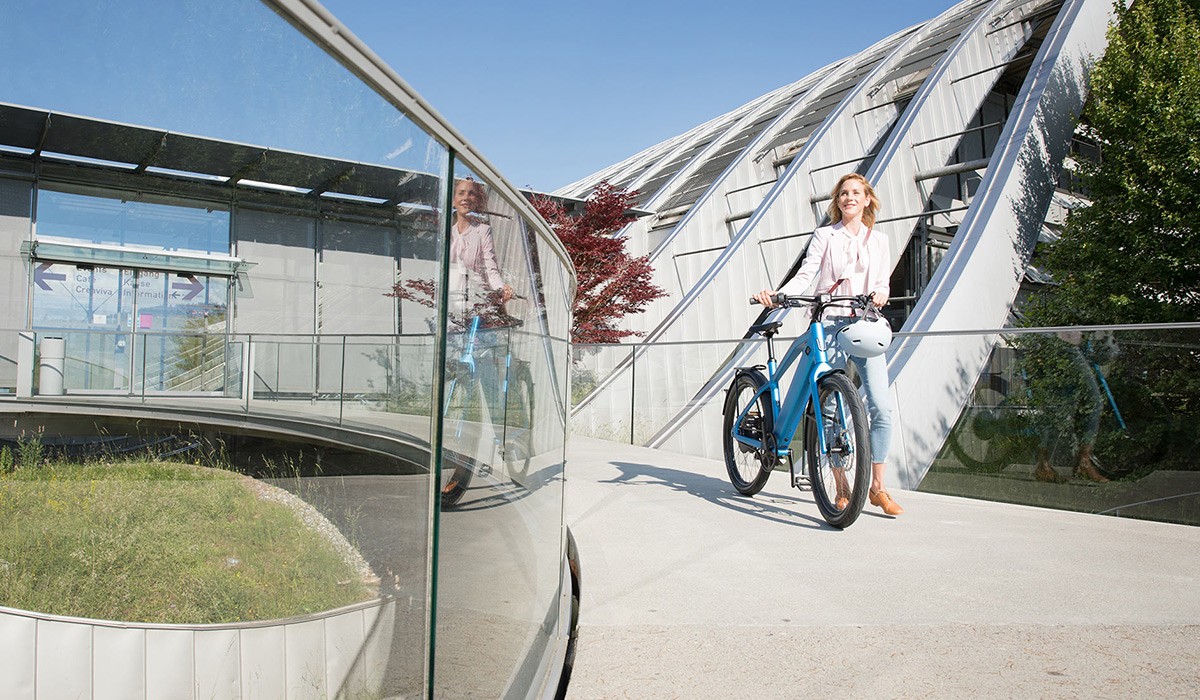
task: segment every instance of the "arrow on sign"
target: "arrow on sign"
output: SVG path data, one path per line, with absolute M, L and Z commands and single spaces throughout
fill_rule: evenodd
M 66 281 L 66 273 L 51 273 L 50 270 L 52 263 L 42 263 L 34 270 L 34 278 L 35 284 L 45 290 L 52 291 L 49 281 Z
M 184 282 L 177 281 L 172 283 L 172 289 L 186 291 L 187 293 L 183 298 L 184 302 L 192 299 L 205 289 L 204 284 L 200 283 L 193 275 L 180 275 L 179 277 L 188 281 Z M 173 293 L 172 298 L 178 298 L 178 293 Z

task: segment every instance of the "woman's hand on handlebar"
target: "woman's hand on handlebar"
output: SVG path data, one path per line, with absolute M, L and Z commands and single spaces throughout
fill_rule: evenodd
M 886 294 L 881 292 L 876 291 L 871 293 L 868 295 L 872 303 L 878 308 L 882 308 L 887 304 L 888 298 Z
M 755 294 L 751 298 L 766 307 L 771 308 L 775 306 L 772 298 L 777 292 L 773 290 L 763 290 Z

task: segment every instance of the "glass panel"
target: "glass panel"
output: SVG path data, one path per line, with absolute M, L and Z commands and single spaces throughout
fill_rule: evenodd
M 20 342 L 18 333 L 11 330 L 0 327 L 0 395 L 11 395 L 16 393 L 18 384 Z
M 34 328 L 41 331 L 39 339 L 50 336 L 64 339 L 64 353 L 62 391 L 114 391 L 126 393 L 132 388 L 130 383 L 133 349 L 131 333 L 135 308 L 133 271 L 107 268 L 83 268 L 61 263 L 41 263 L 34 266 Z
M 21 244 L 30 238 L 32 187 L 29 182 L 0 178 L 0 297 L 7 301 L 0 306 L 0 328 L 12 329 L 25 327 L 28 322 L 28 264 L 21 252 Z
M 5 102 L 242 144 L 253 144 L 351 161 L 435 172 L 444 167 L 439 150 L 417 126 L 290 26 L 265 3 L 228 0 L 200 3 L 160 3 L 149 0 L 130 0 L 102 5 L 79 1 L 46 3 L 35 0 L 2 0 L 0 10 L 6 18 L 19 18 L 20 31 L 11 31 L 0 49 L 3 65 L 22 65 L 23 71 L 9 71 L 0 78 L 0 94 Z
M 137 307 L 134 328 L 142 347 L 135 373 L 140 391 L 227 392 L 226 379 L 231 356 L 236 357 L 227 346 L 227 305 L 229 282 L 227 278 L 198 275 L 183 275 L 153 271 L 137 271 Z
M 311 334 L 315 332 L 316 278 L 315 218 L 298 215 L 239 208 L 234 227 L 237 255 L 256 264 L 248 273 L 237 280 L 237 309 L 235 330 L 244 333 L 298 333 Z
M 229 212 L 215 205 L 187 205 L 177 200 L 157 201 L 155 197 L 131 193 L 124 199 L 68 191 L 57 185 L 61 189 L 40 188 L 37 197 L 37 236 L 39 240 L 69 241 L 163 250 L 223 254 L 229 254 Z
M 78 618 L 114 620 L 136 634 L 147 625 L 181 626 L 197 658 L 227 658 L 229 639 L 238 639 L 239 696 L 412 697 L 429 695 L 429 590 L 434 493 L 430 391 L 438 374 L 435 309 L 395 297 L 396 281 L 427 277 L 431 299 L 438 299 L 439 255 L 444 238 L 449 151 L 290 23 L 272 4 L 240 0 L 182 4 L 127 0 L 103 5 L 0 0 L 8 41 L 0 42 L 0 60 L 26 69 L 0 73 L 0 158 L 34 183 L 39 199 L 34 213 L 28 184 L 0 187 L 0 260 L 9 266 L 13 328 L 33 320 L 42 337 L 63 336 L 65 393 L 51 401 L 35 396 L 0 426 L 0 449 L 29 456 L 28 468 L 0 474 L 0 559 L 18 564 L 0 571 L 0 606 Z M 45 262 L 27 268 L 19 247 L 32 239 L 44 239 L 190 254 L 235 255 L 250 265 L 234 279 Z M 89 562 L 88 572 L 64 575 L 23 533 L 54 532 L 67 563 Z M 192 670 L 155 663 L 162 678 L 192 678 Z M 170 684 L 158 694 L 200 693 L 209 679 L 196 688 Z M 91 653 L 60 649 L 73 663 L 89 664 Z M 141 522 L 153 523 L 135 534 L 120 528 Z M 142 539 L 161 535 L 160 550 Z M 11 351 L 0 342 L 0 367 Z
M 633 419 L 633 444 L 645 444 L 688 406 L 705 385 L 712 371 L 723 364 L 738 346 L 733 343 L 706 343 L 702 344 L 656 344 L 637 358 L 633 380 L 636 392 Z M 788 345 L 781 343 L 778 347 L 781 353 Z M 640 381 L 637 375 L 644 375 Z
M 631 444 L 633 437 L 633 391 L 636 369 L 632 372 L 627 368 L 614 379 L 609 380 L 615 368 L 631 361 L 632 349 L 623 345 L 575 345 L 572 349 L 574 361 L 571 365 L 571 405 L 580 407 L 572 416 L 571 429 L 575 434 Z M 603 381 L 610 381 L 608 388 L 586 403 L 582 403 Z
M 446 371 L 443 441 L 437 613 L 436 694 L 451 697 L 498 697 L 523 692 L 537 682 L 535 675 L 553 640 L 547 621 L 557 619 L 561 579 L 562 464 L 565 405 L 555 359 L 565 356 L 565 347 L 554 348 L 546 326 L 546 305 L 563 308 L 561 295 L 547 300 L 530 241 L 532 230 L 513 206 L 495 194 L 461 164 L 456 162 L 450 249 L 449 347 Z
M 398 274 L 403 232 L 394 227 L 326 219 L 319 223 L 321 250 L 318 260 L 319 310 L 318 324 L 321 334 L 395 334 L 399 323 L 398 300 L 390 293 Z M 357 397 L 388 384 L 387 368 L 374 353 L 326 347 L 319 358 L 322 392 L 344 391 L 348 396 Z M 350 382 L 343 387 L 339 382 L 343 377 Z
M 1200 525 L 1196 472 L 1190 456 L 1196 452 L 1194 377 L 1199 368 L 1200 331 L 1194 329 L 1105 331 L 1082 328 L 1054 333 L 1016 333 L 1000 338 L 936 461 L 919 488 L 926 491 L 1063 509 Z

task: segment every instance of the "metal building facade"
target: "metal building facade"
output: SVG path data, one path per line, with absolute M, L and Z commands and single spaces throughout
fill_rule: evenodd
M 632 402 L 630 374 L 640 357 L 668 343 L 742 338 L 758 314 L 745 303 L 749 292 L 781 285 L 798 268 L 813 230 L 822 225 L 832 186 L 843 173 L 859 172 L 872 182 L 884 205 L 875 229 L 889 238 L 893 259 L 892 326 L 906 333 L 1003 328 L 1044 221 L 1061 218 L 1061 207 L 1054 204 L 1057 182 L 1085 99 L 1088 68 L 1104 48 L 1114 6 L 1105 0 L 966 0 L 926 22 L 888 37 L 863 51 L 555 192 L 582 198 L 601 180 L 639 191 L 638 206 L 654 212 L 624 229 L 631 253 L 652 257 L 656 283 L 669 293 L 628 323 L 643 334 L 634 353 L 611 368 L 593 368 L 598 383 L 575 410 L 576 430 L 596 430 Z M 992 348 L 996 334 L 979 334 L 954 341 L 907 334 L 889 350 L 889 368 L 900 427 L 891 446 L 892 478 L 898 486 L 915 488 L 936 455 Z M 635 442 L 719 458 L 719 398 L 735 367 L 751 363 L 755 346 L 743 343 L 699 363 L 655 363 L 653 377 L 638 375 L 638 404 L 652 405 L 632 432 Z

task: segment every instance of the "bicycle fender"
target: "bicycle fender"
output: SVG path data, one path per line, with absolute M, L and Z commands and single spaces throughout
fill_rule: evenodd
M 730 383 L 730 387 L 739 376 L 745 375 L 749 376 L 756 386 L 760 388 L 767 384 L 767 379 L 760 370 L 765 367 L 760 365 L 740 367 L 735 370 L 734 378 Z M 722 401 L 722 415 L 725 415 L 726 411 L 725 401 Z M 726 392 L 729 391 L 727 386 Z

